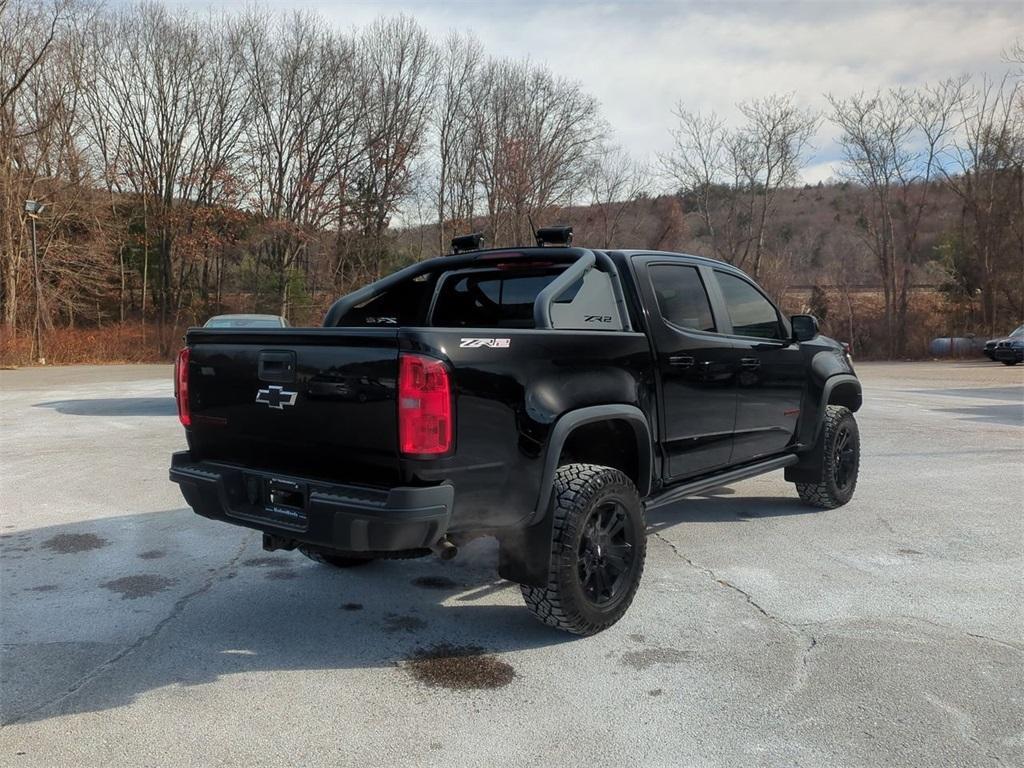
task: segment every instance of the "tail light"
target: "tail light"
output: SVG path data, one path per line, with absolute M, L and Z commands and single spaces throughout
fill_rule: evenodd
M 191 422 L 189 395 L 189 366 L 190 350 L 186 347 L 179 351 L 175 365 L 175 394 L 177 402 L 179 418 L 182 425 L 190 428 Z
M 432 456 L 446 453 L 450 450 L 452 441 L 451 390 L 448 369 L 442 361 L 417 354 L 401 354 L 400 359 L 398 389 L 398 406 L 399 438 L 401 453 L 407 456 Z

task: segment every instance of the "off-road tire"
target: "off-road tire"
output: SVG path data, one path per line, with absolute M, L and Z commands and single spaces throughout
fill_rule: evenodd
M 1004 365 L 1009 366 L 1013 366 L 1017 365 L 1019 361 L 1015 360 L 1006 360 L 1002 361 Z
M 299 549 L 301 553 L 313 561 L 339 568 L 347 568 L 356 567 L 368 564 L 374 561 L 374 557 L 361 556 L 357 555 L 345 555 L 333 554 L 310 548 L 300 547 Z
M 860 447 L 858 427 L 851 411 L 845 407 L 836 405 L 827 405 L 822 431 L 814 450 L 821 452 L 821 477 L 816 483 L 796 482 L 796 489 L 804 504 L 824 509 L 833 509 L 844 505 L 849 502 L 855 491 L 859 470 Z M 843 469 L 843 459 L 853 462 Z M 847 449 L 853 452 L 847 458 L 845 453 Z
M 559 468 L 556 475 L 552 507 L 552 539 L 547 584 L 543 587 L 520 586 L 526 605 L 539 620 L 548 625 L 578 635 L 593 635 L 615 624 L 629 608 L 641 580 L 646 552 L 646 527 L 642 502 L 632 481 L 622 472 L 613 468 L 587 464 L 569 464 Z M 599 605 L 588 597 L 580 572 L 587 532 L 584 528 L 596 517 L 599 521 L 602 514 L 612 514 L 624 522 L 621 537 L 630 537 L 628 564 L 616 579 L 607 602 Z M 623 545 L 616 543 L 616 552 Z

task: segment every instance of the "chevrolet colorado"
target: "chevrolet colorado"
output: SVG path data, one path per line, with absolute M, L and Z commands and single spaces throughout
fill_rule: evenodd
M 344 568 L 379 559 L 437 554 L 449 558 L 470 538 L 488 534 L 499 541 L 499 574 L 520 585 L 527 606 L 544 623 L 577 634 L 593 634 L 615 623 L 628 609 L 640 582 L 646 551 L 645 512 L 707 489 L 782 468 L 804 503 L 826 509 L 844 505 L 854 494 L 859 466 L 859 433 L 853 414 L 861 406 L 861 387 L 843 345 L 821 335 L 811 315 L 786 318 L 751 279 L 727 263 L 696 256 L 640 250 L 595 250 L 571 246 L 571 229 L 538 229 L 538 247 L 483 250 L 474 235 L 453 240 L 454 254 L 416 263 L 336 301 L 318 328 L 190 329 L 176 365 L 176 398 L 189 449 L 173 454 L 170 475 L 191 507 L 201 516 L 261 530 L 265 549 L 295 549 L 320 562 Z

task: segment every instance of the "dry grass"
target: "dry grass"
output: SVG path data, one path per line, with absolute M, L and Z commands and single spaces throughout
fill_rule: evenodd
M 43 349 L 46 363 L 59 365 L 78 364 L 150 363 L 171 362 L 180 345 L 184 329 L 163 329 L 164 344 L 161 346 L 161 335 L 157 326 L 137 323 L 107 325 L 96 328 L 56 328 L 43 333 Z M 30 331 L 21 331 L 16 336 L 6 331 L 0 331 L 0 366 L 9 367 L 35 364 L 32 354 L 32 335 Z
M 94 364 L 171 362 L 182 341 L 184 328 L 164 330 L 163 346 L 158 326 L 127 323 L 93 328 L 54 329 L 45 333 L 43 343 L 46 362 L 50 364 Z M 883 303 L 881 295 L 876 291 L 859 292 L 853 299 L 854 331 L 851 339 L 845 304 L 837 291 L 829 290 L 827 297 L 828 304 L 822 331 L 840 340 L 852 342 L 855 355 L 860 359 L 884 359 L 885 339 Z M 950 320 L 955 314 L 954 309 L 942 294 L 932 291 L 921 291 L 912 295 L 907 321 L 907 339 L 904 358 L 925 359 L 929 357 L 928 344 L 934 337 L 964 334 L 964 329 Z M 0 367 L 35 365 L 31 352 L 31 332 L 23 330 L 16 336 L 0 330 Z M 791 313 L 808 311 L 806 292 L 791 292 L 783 301 L 784 310 Z M 980 335 L 985 335 L 980 329 L 973 329 Z
M 883 295 L 877 290 L 859 290 L 852 296 L 853 332 L 850 332 L 849 311 L 842 295 L 834 289 L 826 290 L 827 304 L 823 317 L 819 307 L 817 311 L 824 335 L 850 343 L 857 359 L 885 359 L 887 345 Z M 929 344 L 934 338 L 950 336 L 965 336 L 972 333 L 979 337 L 987 338 L 989 334 L 978 324 L 972 324 L 940 291 L 924 289 L 911 294 L 905 325 L 906 331 L 904 350 L 901 359 L 930 359 Z M 808 305 L 809 291 L 791 291 L 783 298 L 782 307 L 788 313 L 811 312 L 816 311 Z

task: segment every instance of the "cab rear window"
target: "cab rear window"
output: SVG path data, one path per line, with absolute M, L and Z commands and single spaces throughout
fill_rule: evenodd
M 559 270 L 547 270 L 537 273 L 516 273 L 508 271 L 488 270 L 484 271 L 451 274 L 443 283 L 438 293 L 431 325 L 441 327 L 534 328 L 533 308 L 536 296 L 559 275 Z M 577 284 L 557 300 L 569 302 L 578 290 Z
M 437 327 L 494 328 L 534 328 L 534 303 L 538 296 L 561 272 L 563 267 L 527 270 L 505 269 L 470 270 L 448 274 L 438 289 L 430 325 Z M 568 287 L 554 300 L 551 311 L 552 324 L 555 329 L 621 330 L 623 327 L 608 274 L 592 269 L 585 276 Z
M 526 264 L 509 261 L 487 266 L 427 273 L 392 286 L 387 290 L 351 309 L 335 321 L 338 326 L 426 326 L 456 328 L 534 328 L 534 304 L 539 294 L 564 271 L 567 265 L 549 262 Z M 609 275 L 592 268 L 585 276 L 566 288 L 553 302 L 551 308 L 552 327 L 556 329 L 620 330 L 624 327 Z

